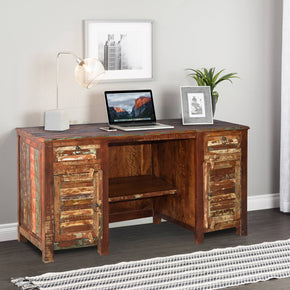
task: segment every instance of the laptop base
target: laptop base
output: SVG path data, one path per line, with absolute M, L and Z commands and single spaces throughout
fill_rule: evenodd
M 132 131 L 149 130 L 154 130 L 169 129 L 174 128 L 174 126 L 158 123 L 153 124 L 155 125 L 149 124 L 151 125 L 137 126 L 130 126 L 132 127 L 127 126 L 125 127 L 117 125 L 108 125 L 112 128 L 114 128 L 123 131 Z

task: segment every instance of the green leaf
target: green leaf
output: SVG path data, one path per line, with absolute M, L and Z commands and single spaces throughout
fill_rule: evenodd
M 211 83 L 213 83 L 213 79 L 215 70 L 215 68 L 210 68 L 208 72 L 208 76 Z
M 203 81 L 199 78 L 195 76 L 193 77 L 196 81 L 198 86 L 202 86 L 203 85 Z
M 235 78 L 239 78 L 237 75 L 237 73 L 230 73 L 228 74 L 223 76 L 219 79 L 216 81 L 215 86 L 219 83 L 226 80 L 231 82 L 232 84 L 232 80 L 230 79 Z
M 219 76 L 225 69 L 223 69 L 217 73 L 214 77 L 213 79 L 213 83 L 215 83 Z

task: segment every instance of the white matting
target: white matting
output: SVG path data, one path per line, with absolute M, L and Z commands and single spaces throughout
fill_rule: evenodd
M 263 281 L 275 278 L 284 278 L 290 276 L 290 240 L 285 240 L 251 245 L 197 252 L 190 254 L 173 256 L 130 262 L 124 262 L 117 264 L 57 273 L 49 273 L 38 276 L 15 279 L 12 282 L 24 289 L 69 290 L 74 289 L 87 289 L 85 290 L 106 289 L 189 289 L 218 289 Z

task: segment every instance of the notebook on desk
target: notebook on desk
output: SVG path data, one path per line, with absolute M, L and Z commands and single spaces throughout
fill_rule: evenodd
M 159 123 L 156 122 L 156 117 L 154 108 L 152 90 L 129 90 L 127 91 L 106 91 L 105 94 L 106 103 L 108 116 L 109 126 L 113 128 L 119 129 L 125 131 L 148 130 L 153 130 L 174 128 L 173 126 Z

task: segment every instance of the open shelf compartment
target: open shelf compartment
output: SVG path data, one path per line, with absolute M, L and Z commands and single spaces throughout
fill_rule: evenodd
M 174 186 L 170 184 L 163 179 L 152 175 L 145 175 L 141 176 L 133 176 L 127 177 L 109 178 L 109 203 L 142 199 L 147 198 L 159 197 L 168 195 L 172 195 L 176 194 L 177 190 Z

